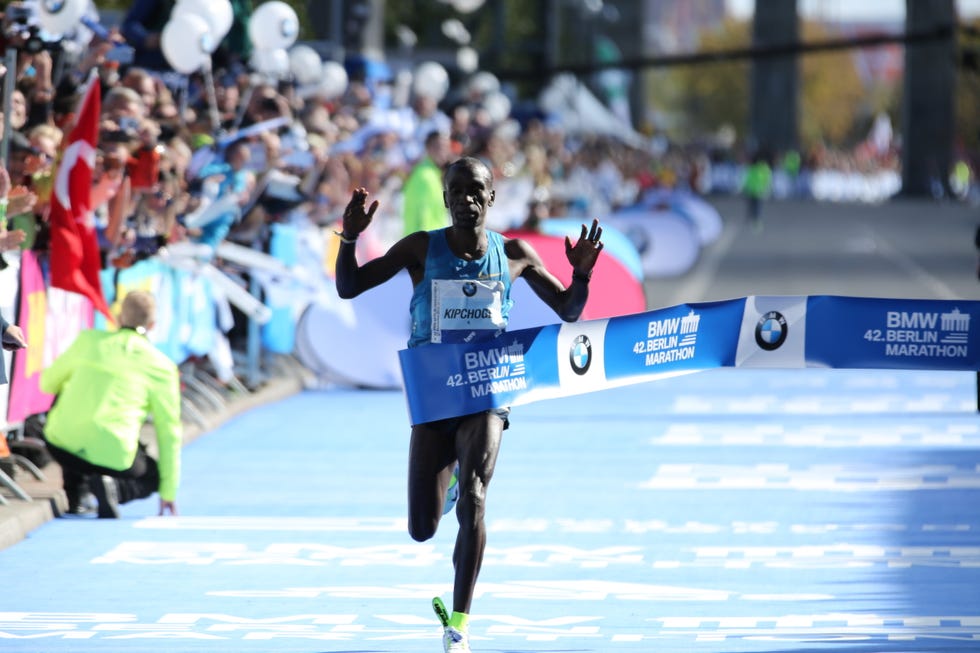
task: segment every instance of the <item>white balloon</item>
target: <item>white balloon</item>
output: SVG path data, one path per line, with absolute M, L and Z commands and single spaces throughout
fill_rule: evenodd
M 418 38 L 415 32 L 403 24 L 399 24 L 396 28 L 396 35 L 401 46 L 408 48 L 414 48 L 417 44 Z
M 275 78 L 284 78 L 290 73 L 290 63 L 289 56 L 286 50 L 282 48 L 275 49 L 258 49 L 254 50 L 250 61 L 253 68 L 259 72 Z
M 195 14 L 187 13 L 170 17 L 161 34 L 161 48 L 166 59 L 173 69 L 179 73 L 188 74 L 199 70 L 209 58 L 214 48 L 209 26 L 205 19 Z
M 501 85 L 499 80 L 494 74 L 487 71 L 482 71 L 477 73 L 468 81 L 467 86 L 469 93 L 482 97 L 499 92 Z
M 471 35 L 459 19 L 453 18 L 444 21 L 441 25 L 441 31 L 446 37 L 460 45 L 467 45 L 471 40 Z
M 205 19 L 208 24 L 214 47 L 218 46 L 230 30 L 233 22 L 233 9 L 229 0 L 179 0 L 170 17 L 187 13 L 195 14 Z
M 349 81 L 348 75 L 344 66 L 337 62 L 333 61 L 325 61 L 322 65 L 321 78 L 318 90 L 318 95 L 325 100 L 332 100 L 343 95 L 347 88 Z
M 298 18 L 293 8 L 280 0 L 271 0 L 256 7 L 251 16 L 248 27 L 249 35 L 255 48 L 261 50 L 272 50 L 280 48 L 288 48 L 294 44 L 299 34 L 299 25 Z
M 213 0 L 212 12 L 215 17 L 217 22 L 215 23 L 216 31 L 219 40 L 224 38 L 230 31 L 233 25 L 234 19 L 234 10 L 230 0 Z
M 485 0 L 451 0 L 451 3 L 455 9 L 461 13 L 470 13 L 478 9 L 483 5 Z
M 289 50 L 289 55 L 290 71 L 297 82 L 302 85 L 313 84 L 317 82 L 321 77 L 323 63 L 319 54 L 312 47 L 305 45 L 298 45 Z
M 501 123 L 509 117 L 511 108 L 511 101 L 507 96 L 499 92 L 487 94 L 482 101 L 482 105 L 487 112 L 494 123 Z
M 437 62 L 429 61 L 420 64 L 415 70 L 413 86 L 413 92 L 417 95 L 427 97 L 438 101 L 443 99 L 449 88 L 449 77 L 445 68 Z
M 457 50 L 456 62 L 459 69 L 463 72 L 468 74 L 473 72 L 479 67 L 479 53 L 473 48 L 465 45 Z
M 41 28 L 53 35 L 59 35 L 69 31 L 79 25 L 86 9 L 87 0 L 41 0 L 37 4 L 37 18 Z

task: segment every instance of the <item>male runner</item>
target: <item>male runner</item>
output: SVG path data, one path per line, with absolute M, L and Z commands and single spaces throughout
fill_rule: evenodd
M 449 164 L 444 175 L 444 201 L 453 222 L 448 228 L 411 233 L 394 244 L 386 253 L 359 266 L 355 255 L 355 240 L 369 225 L 378 207 L 377 199 L 366 208 L 367 190 L 356 189 L 343 215 L 342 243 L 336 262 L 336 286 L 340 297 L 350 299 L 388 280 L 403 268 L 409 272 L 414 288 L 410 306 L 412 329 L 408 347 L 430 345 L 434 329 L 442 342 L 493 338 L 505 330 L 511 302 L 509 294 L 512 280 L 522 276 L 533 290 L 563 321 L 577 321 L 587 301 L 590 276 L 603 245 L 600 241 L 602 230 L 596 219 L 588 230 L 584 225 L 575 245 L 566 237 L 566 256 L 573 269 L 573 279 L 568 289 L 545 268 L 539 255 L 523 240 L 506 238 L 485 228 L 486 214 L 496 198 L 490 169 L 479 159 L 466 157 Z M 487 488 L 493 474 L 503 430 L 507 428 L 509 408 L 413 425 L 410 439 L 408 483 L 409 533 L 419 543 L 435 535 L 454 476 L 458 476 L 456 513 L 459 526 L 453 557 L 455 572 L 452 615 L 448 615 L 439 598 L 433 601 L 444 627 L 443 643 L 446 652 L 469 653 L 467 626 L 474 589 L 486 545 L 485 511 Z M 467 297 L 473 310 L 464 319 L 443 319 L 441 311 L 432 312 L 432 301 L 462 293 Z

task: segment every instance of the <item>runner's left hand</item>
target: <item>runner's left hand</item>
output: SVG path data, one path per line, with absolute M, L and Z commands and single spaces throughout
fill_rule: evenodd
M 581 234 L 573 247 L 570 237 L 566 236 L 565 241 L 566 256 L 575 271 L 586 276 L 590 275 L 593 268 L 603 247 L 601 240 L 602 230 L 598 220 L 594 218 L 590 229 L 583 224 L 581 228 Z

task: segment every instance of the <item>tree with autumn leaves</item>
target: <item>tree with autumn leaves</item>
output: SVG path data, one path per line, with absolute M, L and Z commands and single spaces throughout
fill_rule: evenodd
M 682 141 L 696 139 L 724 128 L 733 130 L 739 142 L 744 142 L 748 128 L 751 60 L 740 58 L 654 70 L 648 73 L 648 102 L 662 117 L 668 135 Z M 890 89 L 866 88 L 860 77 L 851 51 L 842 50 L 807 54 L 799 58 L 800 90 L 801 94 L 799 124 L 800 146 L 804 149 L 819 145 L 843 146 L 853 139 L 863 137 L 862 130 L 878 112 L 885 111 L 894 115 L 896 96 Z M 704 34 L 699 48 L 701 52 L 742 50 L 751 47 L 751 24 L 746 21 L 727 20 L 718 30 Z M 825 40 L 831 36 L 818 24 L 805 22 L 802 27 L 803 42 Z

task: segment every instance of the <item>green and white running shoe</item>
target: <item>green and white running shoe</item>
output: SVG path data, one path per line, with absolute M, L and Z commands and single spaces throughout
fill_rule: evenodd
M 444 649 L 445 653 L 472 653 L 469 646 L 467 634 L 449 625 L 450 616 L 442 600 L 438 597 L 434 597 L 432 602 L 433 608 L 438 618 L 444 629 L 443 640 Z
M 457 464 L 452 476 L 444 504 L 444 515 L 449 513 L 453 509 L 459 498 L 459 481 L 458 477 L 459 473 L 459 468 Z

